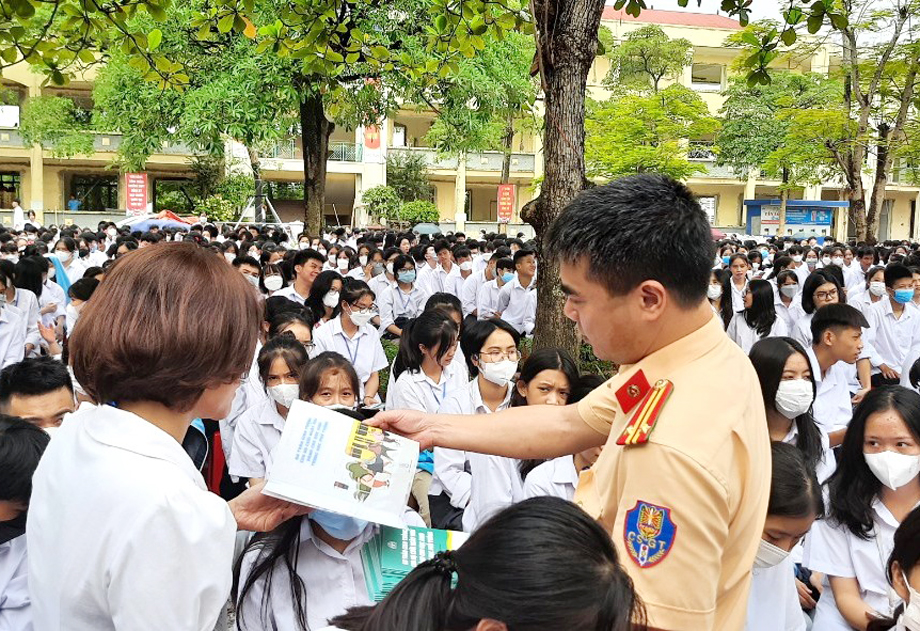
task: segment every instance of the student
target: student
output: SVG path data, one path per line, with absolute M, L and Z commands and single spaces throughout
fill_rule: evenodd
M 522 249 L 515 252 L 513 260 L 516 274 L 512 280 L 501 287 L 495 308 L 496 315 L 512 325 L 521 335 L 531 335 L 533 328 L 524 324 L 532 324 L 535 319 L 536 303 L 532 298 L 536 289 L 535 283 L 536 265 L 535 254 L 531 251 Z
M 262 277 L 262 270 L 261 265 L 256 258 L 247 255 L 237 257 L 231 264 L 249 283 L 253 288 L 258 289 L 260 285 Z
M 63 237 L 55 243 L 53 254 L 60 264 L 70 283 L 74 283 L 82 277 L 86 267 L 78 257 L 78 248 L 75 240 L 70 237 Z
M 747 354 L 756 341 L 769 337 L 780 337 L 788 334 L 784 321 L 777 316 L 774 306 L 774 292 L 768 281 L 754 280 L 748 284 L 743 293 L 744 310 L 734 315 L 726 331 L 728 335 Z
M 262 278 L 260 284 L 261 291 L 267 296 L 272 296 L 281 289 L 287 286 L 281 266 L 278 264 L 266 264 L 262 270 Z
M 388 248 L 383 253 L 383 273 L 373 276 L 368 285 L 377 297 L 381 297 L 388 288 L 397 285 L 395 262 L 397 258 L 402 253 L 396 248 Z
M 397 283 L 387 288 L 379 298 L 378 303 L 380 310 L 380 334 L 385 339 L 398 339 L 402 334 L 402 330 L 408 320 L 416 317 L 421 313 L 425 296 L 415 283 L 417 275 L 412 258 L 405 255 L 399 255 L 394 259 L 393 267 Z
M 816 384 L 806 350 L 793 339 L 786 337 L 764 339 L 754 344 L 750 352 L 750 359 L 758 375 L 764 400 L 771 441 L 792 444 L 802 452 L 809 467 L 816 473 L 819 482 L 823 484 L 835 470 L 836 464 L 826 432 L 817 425 L 811 413 L 816 391 Z
M 310 296 L 304 304 L 313 315 L 313 328 L 317 329 L 324 325 L 332 319 L 336 308 L 339 303 L 339 298 L 342 294 L 342 275 L 332 270 L 325 270 L 318 274 L 310 290 Z
M 363 281 L 369 283 L 373 277 L 373 254 L 375 251 L 372 247 L 366 243 L 362 243 L 357 250 L 357 264 L 347 273 L 347 277 Z
M 0 627 L 6 631 L 29 631 L 33 630 L 30 592 L 28 586 L 28 558 L 25 532 L 27 515 L 32 488 L 32 476 L 49 441 L 48 434 L 32 424 L 17 418 L 0 415 L 0 471 L 4 472 L 0 479 Z
M 873 617 L 892 615 L 885 572 L 892 547 L 894 533 L 900 523 L 920 501 L 920 482 L 917 477 L 920 467 L 920 394 L 895 385 L 872 390 L 857 408 L 844 439 L 837 470 L 830 481 L 829 514 L 827 519 L 817 522 L 805 542 L 804 566 L 825 575 L 822 595 L 817 604 L 813 628 L 817 631 L 864 629 Z
M 193 418 L 225 418 L 243 374 L 250 367 L 259 324 L 259 301 L 243 278 L 221 259 L 189 242 L 140 249 L 117 263 L 87 307 L 69 345 L 75 376 L 96 404 L 78 412 L 55 435 L 55 444 L 36 469 L 27 527 L 30 591 L 43 596 L 32 603 L 35 628 L 86 631 L 120 628 L 212 630 L 229 595 L 235 530 L 269 530 L 305 509 L 263 495 L 258 485 L 228 503 L 207 491 L 201 477 L 180 444 Z
M 292 262 L 294 277 L 293 283 L 276 291 L 274 295 L 284 297 L 304 305 L 311 294 L 312 286 L 323 269 L 324 259 L 317 251 L 310 249 L 304 249 L 297 252 L 294 256 Z
M 555 631 L 627 631 L 634 620 L 644 625 L 643 607 L 619 561 L 608 533 L 576 505 L 556 498 L 532 498 L 503 510 L 484 524 L 457 550 L 440 554 L 414 568 L 379 605 L 354 610 L 330 621 L 336 628 L 349 631 L 441 631 L 445 629 Z
M 66 317 L 65 322 L 65 330 L 71 336 L 83 310 L 94 294 L 100 283 L 95 278 L 85 278 L 77 281 L 68 288 L 68 295 L 70 300 L 65 310 Z
M 511 282 L 514 278 L 514 264 L 510 258 L 501 258 L 496 261 L 496 274 L 494 280 L 484 283 L 480 289 L 477 299 L 478 320 L 485 320 L 496 317 L 498 298 L 500 291 L 506 284 Z
M 918 568 L 920 564 L 920 509 L 915 508 L 901 523 L 895 532 L 893 549 L 887 563 L 887 578 L 896 595 L 903 601 L 896 609 L 891 618 L 873 621 L 869 626 L 869 631 L 915 631 L 920 628 L 920 572 Z
M 482 269 L 475 269 L 463 282 L 460 294 L 464 319 L 470 319 L 470 322 L 474 321 L 478 313 L 477 308 L 477 297 L 482 286 L 487 282 L 494 280 L 495 276 L 495 263 L 488 261 L 482 265 Z M 476 266 L 476 262 L 474 262 L 474 269 Z
M 53 280 L 55 269 L 48 258 L 44 256 L 29 257 L 42 269 L 42 292 L 39 297 L 40 313 L 44 325 L 57 327 L 62 329 L 65 316 L 66 295 L 62 287 Z
M 870 326 L 872 386 L 900 384 L 901 373 L 914 344 L 920 342 L 920 313 L 912 302 L 914 291 L 912 274 L 906 266 L 895 263 L 886 268 L 884 274 L 887 297 L 868 308 L 866 318 Z
M 58 361 L 45 357 L 43 358 L 27 358 L 0 371 L 0 413 L 21 418 L 44 429 L 60 426 L 65 415 L 72 413 L 76 410 L 73 384 L 66 366 Z
M 336 267 L 335 268 L 341 275 L 348 276 L 350 271 L 357 267 L 357 254 L 351 247 L 345 246 L 339 250 L 335 263 Z
M 41 318 L 39 300 L 42 288 L 41 271 L 36 262 L 26 256 L 8 270 L 8 276 L 14 279 L 13 284 L 8 285 L 5 292 L 6 304 L 10 304 L 21 311 L 27 326 L 25 345 L 25 350 L 27 357 L 38 354 L 41 341 L 38 324 Z M 2 265 L 9 266 L 8 262 Z
M 419 272 L 418 283 L 427 300 L 430 295 L 440 292 L 448 292 L 453 293 L 457 291 L 457 285 L 462 282 L 459 266 L 454 262 L 449 242 L 445 239 L 440 239 L 434 243 L 433 250 L 436 260 L 436 266 Z M 426 257 L 429 252 L 426 248 Z
M 377 315 L 374 303 L 375 296 L 365 282 L 345 278 L 339 301 L 328 324 L 318 329 L 314 341 L 317 352 L 334 351 L 348 358 L 358 374 L 361 382 L 360 402 L 364 405 L 371 406 L 378 404 L 379 371 L 386 368 L 388 364 L 377 332 L 370 323 L 371 319 Z
M 728 293 L 731 297 L 731 307 L 733 313 L 738 313 L 744 309 L 744 291 L 747 287 L 748 281 L 747 275 L 750 269 L 749 263 L 745 254 L 734 254 L 729 257 L 729 263 L 727 266 L 731 273 Z
M 878 265 L 878 260 L 875 250 L 870 246 L 863 245 L 857 248 L 853 262 L 846 270 L 846 285 L 848 289 L 854 289 L 863 285 L 870 270 L 874 265 Z
M 262 403 L 245 411 L 236 424 L 228 468 L 232 476 L 250 479 L 250 484 L 255 485 L 266 476 L 271 466 L 271 453 L 280 439 L 286 417 L 292 402 L 298 397 L 301 372 L 308 361 L 308 354 L 290 331 L 273 338 L 263 347 L 258 356 L 258 363 L 260 378 L 268 398 Z
M 796 321 L 805 314 L 801 307 L 801 298 L 797 275 L 792 270 L 785 270 L 776 275 L 776 286 L 774 307 L 777 314 L 784 322 L 789 333 L 793 332 Z
M 801 306 L 803 315 L 798 318 L 790 335 L 806 348 L 812 345 L 812 340 L 810 324 L 816 310 L 825 305 L 845 302 L 842 298 L 842 289 L 833 275 L 824 270 L 818 270 L 809 275 L 804 281 L 801 296 Z
M 723 292 L 723 280 L 721 276 L 721 271 L 717 270 L 713 270 L 710 277 L 710 283 L 707 292 L 707 296 L 714 313 L 715 314 L 720 316 Z
M 539 463 L 539 460 L 522 461 L 521 470 L 524 477 L 524 497 L 551 496 L 573 501 L 580 473 L 594 464 L 601 452 L 602 447 L 593 447 L 571 456 L 564 456 L 548 460 L 539 464 L 528 471 L 527 466 L 531 463 Z M 587 374 L 579 376 L 568 397 L 569 404 L 578 402 L 594 389 L 602 385 L 605 380 L 601 375 Z
M 800 605 L 795 580 L 794 567 L 790 552 L 808 532 L 815 520 L 824 516 L 824 506 L 820 485 L 804 453 L 790 445 L 774 441 L 771 446 L 772 456 L 771 488 L 767 516 L 752 573 L 752 583 L 748 603 L 745 631 L 773 631 L 780 628 L 786 631 L 804 631 L 806 627 L 805 618 Z
M 294 310 L 277 313 L 269 323 L 268 338 L 272 339 L 284 333 L 288 333 L 301 343 L 308 356 L 312 355 L 315 348 L 313 341 L 313 324 L 308 313 Z
M 867 314 L 869 307 L 887 297 L 887 290 L 884 279 L 885 268 L 880 266 L 872 268 L 866 273 L 865 282 L 857 286 L 863 290 L 857 292 L 854 286 L 852 293 L 848 298 L 847 302 L 859 310 L 865 315 Z
M 302 373 L 300 384 L 300 398 L 323 407 L 329 407 L 355 409 L 360 386 L 357 374 L 346 358 L 335 352 L 327 351 L 319 354 L 307 363 Z
M 3 301 L 0 305 L 0 369 L 20 361 L 24 358 L 28 325 L 25 319 L 25 315 L 16 307 Z M 7 288 L 13 286 L 13 280 L 0 268 L 0 294 L 5 295 Z

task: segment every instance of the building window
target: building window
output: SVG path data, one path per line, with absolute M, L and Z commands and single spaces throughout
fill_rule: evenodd
M 715 219 L 717 204 L 717 196 L 701 196 L 697 198 L 701 207 L 707 215 L 708 218 L 711 225 L 715 224 Z
M 724 66 L 719 64 L 709 64 L 695 63 L 692 65 L 691 86 L 693 90 L 704 92 L 719 92 L 722 88 L 722 78 Z
M 4 208 L 8 209 L 12 207 L 12 201 L 15 199 L 21 199 L 21 174 L 17 172 L 0 172 L 0 208 Z
M 406 145 L 407 130 L 405 125 L 396 123 L 393 128 L 392 145 L 394 147 L 405 147 Z
M 118 194 L 118 176 L 86 175 L 76 175 L 71 178 L 69 190 L 69 195 L 73 195 L 81 204 L 80 209 L 88 211 L 99 211 L 119 209 Z

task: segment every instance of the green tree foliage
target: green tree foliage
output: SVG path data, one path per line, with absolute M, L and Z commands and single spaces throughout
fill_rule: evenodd
M 417 200 L 403 203 L 400 207 L 398 217 L 399 221 L 408 225 L 413 225 L 424 222 L 434 223 L 438 223 L 440 216 L 437 206 L 433 202 L 426 200 Z
M 404 202 L 419 200 L 432 200 L 434 195 L 434 189 L 429 181 L 425 156 L 419 153 L 405 152 L 389 152 L 387 156 L 386 174 L 388 186 L 393 188 L 399 198 Z
M 74 101 L 68 97 L 50 96 L 41 96 L 27 100 L 22 110 L 20 122 L 20 131 L 26 144 L 38 144 L 51 151 L 53 156 L 59 158 L 69 158 L 79 155 L 86 155 L 94 153 L 94 137 Z
M 606 53 L 612 67 L 604 80 L 604 86 L 616 92 L 622 91 L 657 92 L 663 87 L 662 83 L 667 80 L 674 81 L 678 80 L 684 68 L 691 64 L 693 52 L 690 41 L 682 38 L 670 39 L 659 25 L 646 25 L 628 33 L 622 42 L 613 45 Z
M 366 203 L 368 216 L 378 220 L 399 221 L 399 212 L 402 202 L 397 193 L 394 189 L 388 186 L 377 186 L 367 189 L 362 195 L 362 200 L 365 205 Z

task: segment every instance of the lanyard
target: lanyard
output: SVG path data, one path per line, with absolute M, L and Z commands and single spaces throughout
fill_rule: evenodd
M 446 389 L 447 381 L 441 384 L 441 396 L 439 399 L 437 392 L 437 388 L 430 383 L 431 382 L 426 382 L 431 390 L 432 394 L 435 399 L 437 405 L 440 406 L 443 400 L 446 396 Z
M 360 346 L 361 337 L 359 336 L 356 343 L 354 353 L 352 355 L 350 339 L 343 333 L 341 333 L 342 337 L 345 342 L 347 352 L 352 366 L 356 366 L 356 362 Z
M 403 300 L 403 294 L 402 290 L 397 287 L 396 292 L 398 295 L 403 308 L 402 315 L 405 315 L 409 310 L 409 305 L 412 300 L 412 291 L 411 289 L 409 295 L 407 295 L 405 300 Z

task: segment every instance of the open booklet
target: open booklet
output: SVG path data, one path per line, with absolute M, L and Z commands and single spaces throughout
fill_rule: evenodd
M 272 453 L 273 462 L 263 493 L 292 502 L 398 528 L 406 527 L 403 517 L 417 465 L 419 446 L 417 442 L 369 426 L 335 411 L 298 400 L 291 405 L 279 442 Z

